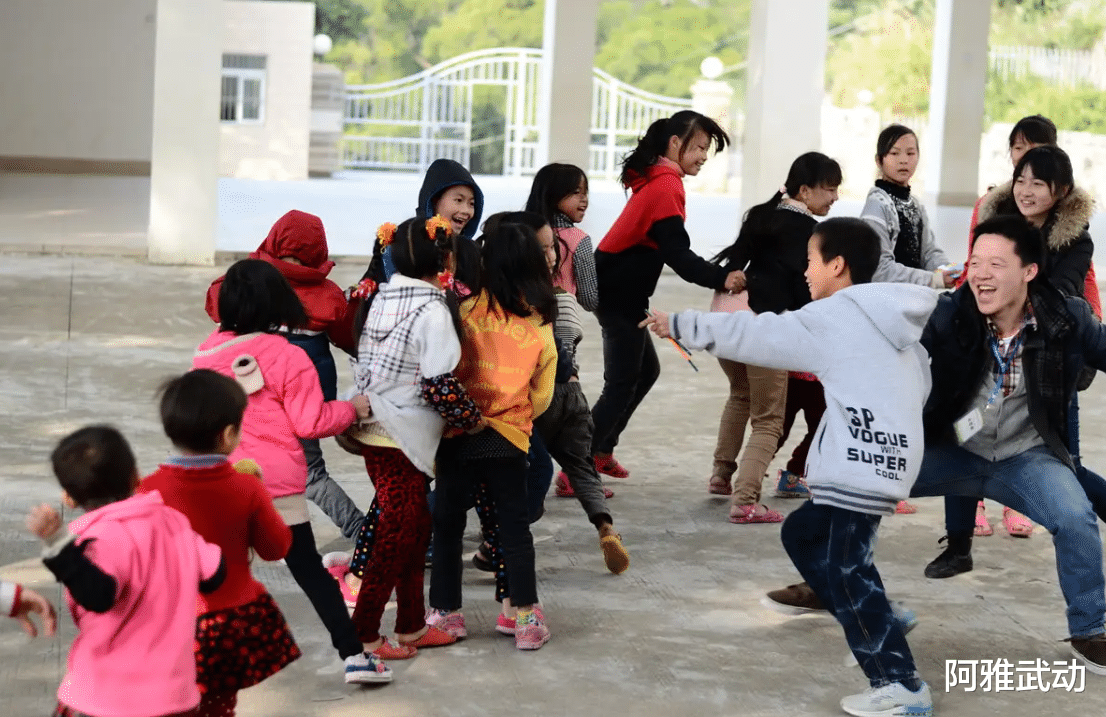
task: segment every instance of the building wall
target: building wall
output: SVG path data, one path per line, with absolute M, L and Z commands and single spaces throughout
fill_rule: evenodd
M 314 17 L 314 4 L 309 2 L 266 2 L 255 0 L 229 0 L 224 3 L 224 52 L 267 56 L 263 121 L 257 124 L 222 123 L 220 175 L 237 178 L 269 180 L 293 180 L 307 178 L 311 111 Z
M 152 105 L 156 0 L 1 0 L 0 5 L 0 170 L 65 171 L 117 174 L 148 174 L 152 131 Z

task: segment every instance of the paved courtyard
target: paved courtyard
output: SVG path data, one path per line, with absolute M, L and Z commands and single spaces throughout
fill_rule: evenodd
M 486 716 L 839 715 L 838 698 L 867 686 L 858 668 L 845 666 L 846 645 L 836 622 L 818 617 L 788 619 L 763 609 L 757 601 L 764 592 L 797 579 L 779 543 L 778 526 L 734 526 L 725 521 L 727 502 L 705 494 L 724 380 L 711 358 L 700 354 L 697 374 L 674 352 L 659 345 L 664 375 L 631 424 L 618 454 L 634 475 L 608 484 L 618 493 L 609 505 L 633 559 L 628 573 L 612 577 L 604 568 L 594 532 L 576 501 L 549 497 L 546 515 L 535 527 L 539 589 L 553 633 L 552 642 L 534 654 L 523 654 L 495 631 L 491 580 L 471 568 L 464 572 L 469 639 L 394 665 L 395 683 L 374 689 L 345 686 L 325 632 L 282 564 L 255 564 L 256 571 L 284 610 L 305 656 L 277 676 L 241 695 L 239 715 L 263 717 L 372 715 L 376 717 Z M 25 580 L 60 604 L 61 592 L 35 558 L 38 547 L 22 526 L 27 508 L 40 501 L 60 502 L 46 457 L 60 434 L 90 422 L 114 422 L 130 437 L 143 471 L 152 470 L 169 448 L 157 420 L 153 393 L 162 379 L 187 368 L 193 349 L 211 328 L 201 306 L 205 288 L 223 268 L 158 267 L 125 258 L 0 255 L 0 562 L 4 576 Z M 889 590 L 916 610 L 922 623 L 909 638 L 923 676 L 934 689 L 937 714 L 964 717 L 1004 714 L 1101 714 L 1106 707 L 1106 679 L 1087 674 L 1085 691 L 945 691 L 946 660 L 1068 661 L 1063 603 L 1058 587 L 1051 541 L 1040 529 L 1030 540 L 1013 540 L 1002 532 L 976 542 L 976 571 L 947 581 L 928 581 L 920 574 L 942 532 L 941 500 L 925 499 L 917 514 L 885 520 L 877 556 Z M 29 641 L 14 624 L 0 624 L 0 716 L 49 715 L 74 629 L 67 615 L 57 638 Z M 1082 399 L 1084 447 L 1089 465 L 1106 468 L 1106 379 L 1099 379 Z M 330 470 L 360 504 L 367 505 L 373 492 L 360 462 L 325 442 Z M 707 294 L 665 274 L 655 305 L 667 309 L 707 305 Z M 601 385 L 600 340 L 593 322 L 582 349 L 584 387 L 593 400 Z M 323 551 L 346 547 L 333 526 L 317 511 L 312 520 Z M 344 263 L 334 271 L 340 284 L 353 282 L 363 267 Z M 796 503 L 768 497 L 769 506 L 788 512 Z

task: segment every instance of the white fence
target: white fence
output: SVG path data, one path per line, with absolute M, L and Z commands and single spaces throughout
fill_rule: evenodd
M 1093 51 L 1083 50 L 1052 49 L 1039 47 L 1017 46 L 996 46 L 990 50 L 990 64 L 992 71 L 1004 79 L 1018 79 L 1032 75 L 1047 79 L 1056 84 L 1069 86 L 1088 84 L 1106 90 L 1106 49 L 1100 47 Z
M 542 50 L 531 48 L 500 48 L 472 52 L 453 58 L 417 74 L 391 82 L 347 87 L 345 119 L 346 127 L 342 149 L 343 165 L 348 168 L 423 170 L 436 158 L 450 158 L 470 167 L 473 147 L 503 142 L 502 174 L 518 176 L 537 171 L 537 150 L 542 139 L 538 117 L 542 77 Z M 592 98 L 592 133 L 588 171 L 591 176 L 614 177 L 618 172 L 620 159 L 653 120 L 691 107 L 691 100 L 655 95 L 622 82 L 595 68 Z M 474 137 L 474 89 L 483 86 L 505 87 L 502 133 Z

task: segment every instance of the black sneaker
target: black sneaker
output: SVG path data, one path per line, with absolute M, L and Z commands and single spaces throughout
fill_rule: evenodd
M 939 544 L 947 542 L 947 547 L 941 554 L 925 567 L 924 572 L 925 577 L 933 579 L 942 579 L 951 577 L 971 571 L 974 567 L 971 552 L 971 538 L 970 534 L 966 538 L 962 536 L 953 536 L 947 535 L 939 540 Z
M 1077 637 L 1069 638 L 1072 653 L 1084 662 L 1087 670 L 1095 674 L 1106 675 L 1106 635 L 1100 634 L 1094 636 L 1078 638 Z

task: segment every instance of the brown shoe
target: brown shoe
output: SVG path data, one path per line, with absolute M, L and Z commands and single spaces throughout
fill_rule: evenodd
M 1091 637 L 1073 637 L 1068 639 L 1071 645 L 1071 652 L 1085 664 L 1087 670 L 1095 674 L 1106 675 L 1106 635 L 1099 634 Z
M 818 597 L 808 583 L 804 582 L 769 592 L 761 599 L 761 604 L 776 612 L 786 615 L 795 616 L 827 611 Z

